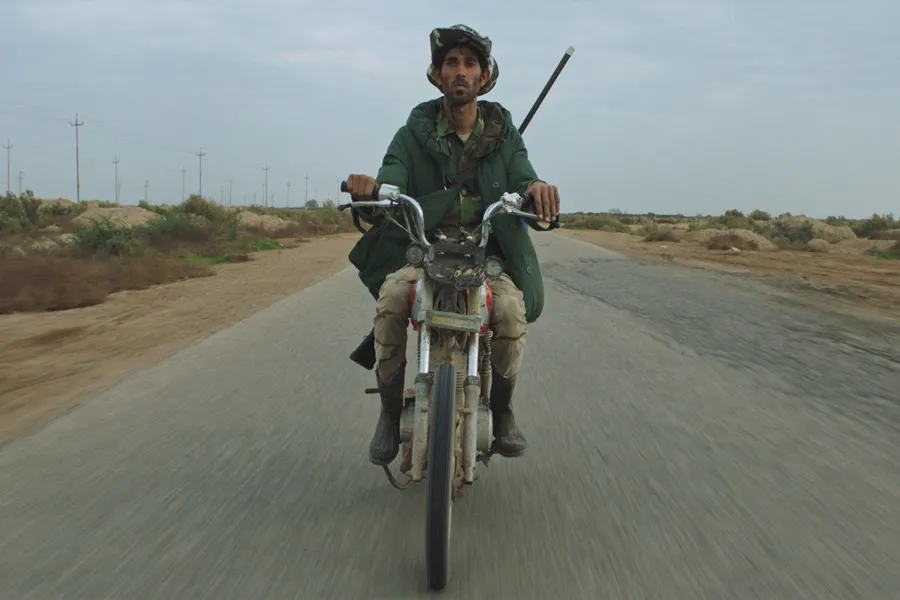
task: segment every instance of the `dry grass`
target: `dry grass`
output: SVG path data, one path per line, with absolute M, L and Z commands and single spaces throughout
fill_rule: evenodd
M 214 273 L 208 265 L 185 263 L 160 256 L 98 257 L 89 258 L 69 256 L 36 254 L 27 256 L 8 256 L 0 260 L 0 314 L 29 311 L 54 311 L 85 307 L 104 302 L 110 294 L 125 290 L 138 290 L 183 279 L 208 276 Z
M 262 216 L 242 221 L 238 211 L 229 210 L 194 194 L 180 205 L 169 207 L 150 206 L 144 203 L 138 208 L 101 212 L 97 208 L 118 208 L 117 205 L 75 205 L 59 203 L 42 203 L 29 192 L 20 196 L 11 194 L 0 198 L 0 313 L 31 311 L 56 311 L 89 306 L 104 302 L 111 293 L 127 290 L 138 290 L 183 279 L 213 275 L 212 265 L 250 261 L 250 253 L 296 246 L 311 237 L 352 231 L 350 217 L 331 206 L 309 211 L 269 210 L 253 207 L 248 211 Z M 134 221 L 124 222 L 111 220 L 119 213 L 127 213 Z M 92 214 L 87 226 L 78 226 L 78 215 L 84 220 Z M 58 243 L 66 235 L 70 236 L 66 243 Z

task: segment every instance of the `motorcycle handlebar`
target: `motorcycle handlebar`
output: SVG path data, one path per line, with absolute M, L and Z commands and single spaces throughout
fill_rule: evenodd
M 370 199 L 364 201 L 379 201 L 381 185 L 376 184 L 373 189 L 372 194 Z M 550 222 L 547 229 L 549 230 L 558 229 L 560 226 L 558 215 L 557 218 Z M 343 193 L 349 193 L 348 188 L 347 181 L 345 180 L 340 183 L 340 191 Z M 533 197 L 529 194 L 526 193 L 523 198 L 523 204 L 528 204 L 533 201 Z M 521 209 L 518 209 L 522 216 L 529 217 L 535 217 L 535 221 L 537 216 L 527 213 L 522 213 Z

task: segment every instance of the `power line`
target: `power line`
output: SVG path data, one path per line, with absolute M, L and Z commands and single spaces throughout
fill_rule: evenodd
M 10 161 L 11 149 L 14 147 L 9 139 L 7 141 L 7 145 L 2 147 L 6 150 L 7 160 L 7 194 L 11 193 L 10 165 Z
M 120 161 L 117 156 L 112 161 L 115 166 L 115 183 L 114 192 L 115 202 L 119 203 L 120 198 L 119 197 L 118 170 L 118 165 Z
M 69 125 L 75 127 L 76 141 L 76 176 L 77 198 L 77 204 L 80 204 L 80 154 L 79 133 L 79 129 L 84 123 L 78 121 L 78 114 L 76 113 L 74 122 Z
M 201 148 L 199 152 L 194 154 L 199 157 L 199 183 L 198 188 L 199 186 L 198 194 L 202 199 L 202 159 L 205 154 Z

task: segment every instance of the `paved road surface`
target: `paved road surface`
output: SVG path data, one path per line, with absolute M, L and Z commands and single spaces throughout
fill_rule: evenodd
M 496 459 L 454 516 L 453 577 L 443 597 L 461 599 L 687 599 L 900 598 L 900 344 L 897 330 L 829 319 L 721 281 L 722 276 L 638 263 L 578 241 L 536 235 L 548 275 L 547 313 L 532 330 L 519 398 L 521 423 L 531 443 L 531 454 L 519 460 Z M 157 365 L 34 434 L 0 449 L 0 599 L 321 599 L 424 598 L 423 488 L 398 493 L 365 458 L 377 401 L 360 393 L 372 377 L 344 358 L 370 324 L 371 305 L 352 271 L 344 271 Z

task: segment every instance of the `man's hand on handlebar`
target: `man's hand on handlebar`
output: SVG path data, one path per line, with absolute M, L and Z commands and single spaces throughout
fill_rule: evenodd
M 547 222 L 556 221 L 559 215 L 560 199 L 557 187 L 540 181 L 536 181 L 529 186 L 527 193 L 531 196 L 533 204 L 531 207 L 538 218 Z
M 351 174 L 346 181 L 346 189 L 341 190 L 349 193 L 354 201 L 369 201 L 373 200 L 373 194 L 377 184 L 376 180 L 370 176 L 358 174 Z

